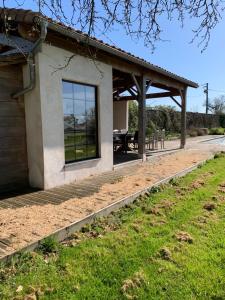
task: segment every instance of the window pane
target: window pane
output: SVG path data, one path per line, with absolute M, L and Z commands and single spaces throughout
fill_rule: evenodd
M 64 99 L 64 115 L 73 115 L 74 111 L 73 101 L 74 102 L 72 99 Z
M 86 86 L 86 100 L 96 101 L 95 100 L 95 88 L 90 86 Z
M 64 116 L 64 142 L 65 146 L 74 146 L 74 117 L 72 116 Z
M 76 116 L 75 119 L 75 130 L 86 130 L 86 117 L 84 116 Z
M 95 134 L 96 130 L 96 121 L 94 116 L 90 117 L 88 115 L 87 120 L 87 130 L 90 132 L 92 132 L 92 134 Z
M 64 138 L 65 146 L 74 146 L 75 142 L 75 137 L 73 132 L 70 132 L 66 133 L 65 131 Z
M 74 84 L 74 99 L 79 99 L 84 101 L 85 99 L 85 86 L 83 85 L 78 84 Z
M 97 156 L 97 149 L 96 144 L 92 144 L 94 145 L 87 145 L 87 158 L 93 158 Z
M 67 163 L 70 162 L 75 161 L 75 151 L 74 147 L 65 147 L 65 160 Z
M 74 117 L 72 116 L 64 116 L 64 131 L 66 132 L 70 131 L 74 131 L 75 121 Z
M 86 149 L 86 145 L 82 145 L 80 146 L 76 146 L 76 151 L 75 149 L 76 153 L 76 160 L 79 160 L 86 159 L 87 155 L 85 154 L 87 154 Z
M 96 115 L 95 114 L 95 102 L 93 101 L 87 101 L 86 104 L 86 114 L 92 116 Z
M 96 135 L 88 134 L 87 132 L 87 144 L 96 144 Z
M 68 82 L 63 81 L 63 94 L 64 98 L 68 98 L 72 99 L 73 97 L 73 84 Z
M 83 100 L 75 100 L 74 103 L 74 115 L 79 115 L 77 116 L 82 115 L 80 116 L 85 115 L 85 101 Z
M 75 144 L 77 145 L 86 144 L 87 142 L 87 140 L 86 131 L 76 131 L 75 136 Z

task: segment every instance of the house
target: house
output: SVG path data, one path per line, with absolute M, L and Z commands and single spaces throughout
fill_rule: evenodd
M 45 189 L 68 183 L 91 175 L 108 171 L 113 169 L 113 129 L 127 128 L 128 120 L 127 106 L 128 100 L 137 99 L 139 104 L 139 156 L 145 161 L 145 100 L 149 98 L 170 97 L 181 107 L 182 115 L 182 125 L 181 148 L 185 145 L 186 92 L 188 87 L 198 87 L 196 83 L 165 70 L 129 53 L 84 34 L 35 12 L 19 9 L 0 9 L 0 136 L 1 140 L 0 149 L 0 190 L 28 184 L 34 187 Z M 165 92 L 150 93 L 151 87 L 159 88 Z M 180 96 L 181 104 L 176 100 L 174 96 Z M 130 96 L 123 95 L 126 90 Z

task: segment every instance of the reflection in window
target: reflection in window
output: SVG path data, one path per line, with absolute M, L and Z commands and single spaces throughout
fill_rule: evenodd
M 98 153 L 97 122 L 97 117 L 96 94 L 96 87 L 80 84 L 63 81 L 64 117 L 64 133 L 65 153 L 65 157 L 66 163 L 82 160 L 94 158 L 98 157 Z

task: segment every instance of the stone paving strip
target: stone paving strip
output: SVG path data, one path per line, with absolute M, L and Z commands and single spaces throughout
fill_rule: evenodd
M 90 214 L 99 210 L 111 204 L 140 190 L 150 186 L 161 180 L 210 157 L 212 153 L 219 149 L 205 147 L 204 152 L 201 148 L 193 150 L 192 149 L 182 150 L 153 158 L 149 161 L 126 166 L 117 170 L 98 175 L 92 176 L 81 181 L 44 191 L 35 192 L 0 200 L 0 258 L 5 256 L 28 245 L 53 232 L 84 218 Z

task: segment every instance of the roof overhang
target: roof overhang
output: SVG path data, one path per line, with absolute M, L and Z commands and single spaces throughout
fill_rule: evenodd
M 0 53 L 0 58 L 16 54 L 25 54 L 29 53 L 32 49 L 34 44 L 31 42 L 22 38 L 15 36 L 12 35 L 8 36 L 6 34 L 0 33 L 0 45 L 4 46 L 8 46 L 10 49 L 2 53 Z
M 112 55 L 114 55 L 124 60 L 128 61 L 141 67 L 158 73 L 171 78 L 184 84 L 191 87 L 196 88 L 198 87 L 198 84 L 194 82 L 179 76 L 164 69 L 158 66 L 152 64 L 140 58 L 138 58 L 130 54 L 129 54 L 122 50 L 106 44 L 101 42 L 96 39 L 91 38 L 86 35 L 80 33 L 76 31 L 66 29 L 65 26 L 60 25 L 56 23 L 51 22 L 48 24 L 48 28 L 70 38 L 72 38 L 79 42 L 87 43 L 91 46 L 104 51 Z
M 87 44 L 93 47 L 118 58 L 124 61 L 131 63 L 148 71 L 152 71 L 174 80 L 186 86 L 197 88 L 198 84 L 192 81 L 177 75 L 162 68 L 133 55 L 123 50 L 107 44 L 102 41 L 87 35 L 70 27 L 65 26 L 65 25 L 48 18 L 37 12 L 37 13 L 29 10 L 17 9 L 6 9 L 0 8 L 0 19 L 4 20 L 5 16 L 9 21 L 13 21 L 18 23 L 35 24 L 39 24 L 43 20 L 48 21 L 48 29 L 61 35 L 68 38 L 73 39 L 80 43 Z

